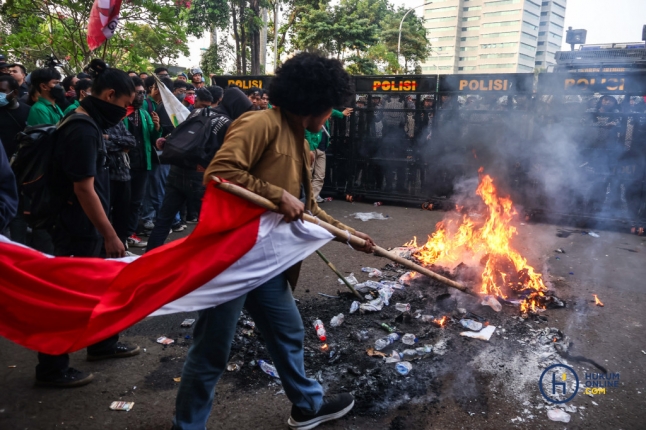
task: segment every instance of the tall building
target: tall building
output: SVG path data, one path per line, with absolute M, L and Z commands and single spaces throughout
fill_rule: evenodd
M 560 48 L 563 35 L 566 0 L 437 0 L 425 7 L 424 14 L 428 37 L 431 42 L 433 53 L 421 67 L 424 74 L 479 73 L 523 73 L 532 72 L 536 67 L 543 68 L 555 64 L 554 55 Z

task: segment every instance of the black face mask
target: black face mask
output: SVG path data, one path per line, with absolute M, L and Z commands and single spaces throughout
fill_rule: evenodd
M 80 106 L 87 111 L 90 116 L 95 120 L 101 129 L 105 129 L 110 128 L 118 124 L 126 115 L 126 108 L 110 103 L 93 96 L 88 96 L 80 102 Z
M 138 109 L 142 107 L 143 105 L 144 98 L 142 94 L 142 96 L 136 95 L 132 103 L 133 108 Z
M 55 86 L 51 88 L 50 93 L 52 97 L 56 100 L 58 100 L 65 97 L 65 92 L 62 86 L 58 85 L 55 85 Z

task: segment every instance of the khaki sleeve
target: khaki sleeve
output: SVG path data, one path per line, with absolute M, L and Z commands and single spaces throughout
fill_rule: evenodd
M 273 127 L 264 115 L 246 114 L 232 123 L 225 137 L 223 144 L 205 171 L 204 181 L 206 185 L 210 180 L 210 176 L 213 175 L 240 185 L 257 194 L 270 200 L 275 204 L 279 205 L 283 192 L 283 188 L 271 184 L 254 176 L 249 173 L 258 162 L 268 146 L 276 137 L 278 132 L 277 127 Z

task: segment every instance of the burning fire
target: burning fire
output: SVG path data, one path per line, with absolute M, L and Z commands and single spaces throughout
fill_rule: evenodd
M 593 294 L 595 301 L 595 305 L 602 307 L 604 307 L 604 306 L 603 302 L 601 302 L 596 294 Z
M 540 305 L 538 300 L 547 289 L 543 282 L 542 275 L 536 272 L 523 256 L 511 246 L 511 240 L 517 231 L 511 224 L 517 213 L 510 198 L 499 196 L 491 176 L 483 174 L 483 168 L 478 170 L 480 181 L 476 193 L 488 208 L 483 220 L 475 213 L 464 214 L 461 218 L 444 220 L 438 223 L 435 231 L 424 245 L 418 247 L 416 237 L 405 245 L 417 248 L 413 255 L 424 265 L 438 264 L 453 266 L 467 258 L 479 259 L 484 268 L 481 275 L 481 293 L 507 298 L 505 291 L 513 290 L 526 299 L 521 304 L 521 312 L 535 311 Z M 458 212 L 463 208 L 457 207 Z
M 447 320 L 447 316 L 444 316 L 440 319 L 434 319 L 433 322 L 435 324 L 442 328 L 445 326 Z

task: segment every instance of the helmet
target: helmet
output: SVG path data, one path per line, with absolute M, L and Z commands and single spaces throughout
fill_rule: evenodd
M 192 67 L 189 71 L 189 74 L 192 78 L 192 75 L 197 74 L 203 75 L 201 68 L 197 67 L 193 68 Z

